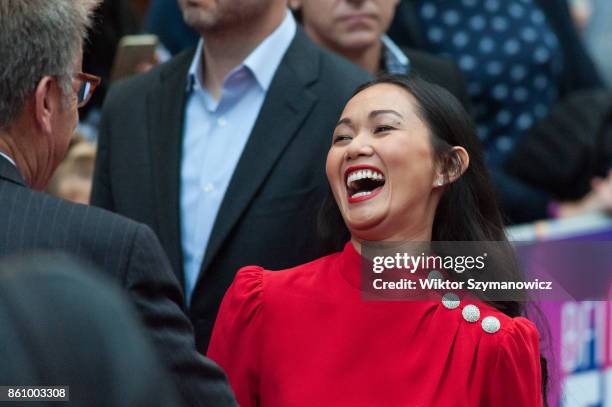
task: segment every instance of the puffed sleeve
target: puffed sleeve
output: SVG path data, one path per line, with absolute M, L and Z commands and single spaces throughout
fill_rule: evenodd
M 214 327 L 207 355 L 223 368 L 235 393 L 238 403 L 243 407 L 254 407 L 259 405 L 259 379 L 261 352 L 262 314 L 262 290 L 263 268 L 254 266 L 250 266 L 240 269 L 223 300 Z
M 500 331 L 500 343 L 497 349 L 496 355 L 491 358 L 491 372 L 488 383 L 484 390 L 485 396 L 483 406 L 530 406 L 542 406 L 542 383 L 540 363 L 539 340 L 539 334 L 534 324 L 529 320 L 520 317 L 511 319 L 506 330 Z

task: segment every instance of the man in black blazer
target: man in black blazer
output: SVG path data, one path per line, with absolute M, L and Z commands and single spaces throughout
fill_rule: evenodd
M 233 167 L 217 211 L 204 212 L 199 220 L 214 222 L 207 242 L 195 244 L 203 252 L 195 285 L 185 290 L 190 298 L 189 312 L 196 331 L 198 350 L 205 352 L 221 300 L 239 268 L 253 263 L 272 269 L 287 268 L 313 259 L 323 254 L 316 237 L 316 213 L 328 190 L 324 167 L 334 127 L 345 103 L 357 86 L 371 78 L 366 72 L 313 44 L 296 25 L 286 7 L 286 0 L 251 0 L 248 7 L 230 0 L 220 0 L 217 6 L 196 5 L 181 0 L 184 16 L 205 38 L 197 54 L 193 50 L 180 54 L 168 63 L 118 85 L 111 90 L 104 107 L 92 198 L 92 203 L 148 224 L 156 231 L 181 282 L 185 283 L 194 272 L 185 269 L 185 229 L 195 214 L 183 210 L 185 153 L 189 153 L 183 142 L 193 131 L 193 121 L 213 113 L 202 111 L 199 115 L 187 114 L 197 94 L 204 100 L 220 100 L 219 105 L 241 102 L 224 98 L 222 86 L 232 86 L 232 79 L 243 81 L 245 76 L 266 77 L 265 73 L 247 67 L 255 54 L 269 62 L 263 71 L 274 69 L 262 103 L 249 132 L 219 135 L 230 145 L 245 138 L 245 145 Z M 189 91 L 194 81 L 203 83 L 204 92 Z M 190 67 L 197 66 L 200 58 L 202 68 L 190 76 Z M 216 120 L 210 131 L 222 131 L 216 125 L 226 124 Z M 200 137 L 207 137 L 209 132 L 202 129 Z M 242 79 L 231 75 L 242 71 Z M 283 49 L 282 55 L 274 55 L 277 49 Z M 270 41 L 277 42 L 270 51 Z M 204 169 L 207 164 L 203 158 L 201 164 Z M 268 47 L 264 58 L 261 50 Z
M 78 119 L 77 107 L 88 102 L 97 79 L 81 73 L 82 45 L 91 10 L 83 3 L 66 0 L 47 2 L 28 0 L 3 0 L 0 6 L 0 54 L 4 65 L 0 72 L 0 257 L 27 253 L 33 250 L 62 250 L 89 260 L 124 287 L 140 313 L 149 338 L 157 350 L 158 355 L 170 372 L 176 386 L 187 405 L 234 406 L 235 402 L 223 373 L 214 363 L 198 354 L 195 348 L 192 326 L 184 313 L 181 288 L 156 237 L 149 227 L 97 208 L 70 203 L 41 193 L 65 153 Z M 96 349 L 91 349 L 92 358 L 96 356 Z M 98 372 L 82 372 L 93 376 Z

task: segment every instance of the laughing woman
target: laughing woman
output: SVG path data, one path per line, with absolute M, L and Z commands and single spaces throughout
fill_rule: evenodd
M 472 124 L 459 102 L 443 89 L 416 78 L 383 77 L 361 87 L 348 102 L 334 132 L 326 164 L 327 176 L 340 214 L 351 235 L 343 251 L 288 270 L 273 272 L 254 266 L 242 268 L 222 303 L 207 354 L 225 369 L 242 407 L 324 406 L 541 406 L 543 400 L 538 331 L 522 314 L 520 302 L 485 302 L 470 296 L 421 301 L 363 301 L 360 289 L 360 252 L 364 241 L 506 241 L 501 219 L 483 164 Z M 371 181 L 358 182 L 365 177 Z

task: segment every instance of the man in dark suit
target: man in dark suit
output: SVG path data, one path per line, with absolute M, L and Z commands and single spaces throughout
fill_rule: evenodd
M 23 254 L 35 249 L 55 250 L 60 249 L 87 259 L 97 265 L 126 289 L 141 315 L 149 337 L 172 376 L 181 396 L 187 405 L 236 405 L 223 373 L 217 366 L 197 353 L 195 348 L 192 327 L 183 310 L 182 292 L 156 237 L 148 227 L 100 209 L 66 202 L 41 193 L 54 170 L 64 156 L 78 117 L 77 108 L 88 101 L 97 82 L 96 78 L 81 73 L 82 45 L 89 18 L 91 2 L 23 0 L 3 0 L 0 4 L 0 59 L 4 62 L 0 72 L 0 257 L 16 254 Z
M 316 213 L 328 189 L 324 168 L 333 130 L 344 104 L 358 85 L 368 80 L 369 75 L 352 64 L 314 45 L 297 26 L 286 6 L 286 0 L 236 2 L 232 0 L 221 0 L 209 5 L 180 0 L 180 4 L 186 21 L 205 38 L 196 49 L 179 55 L 168 63 L 116 86 L 111 90 L 103 111 L 92 203 L 148 224 L 156 231 L 185 290 L 199 351 L 206 351 L 219 304 L 239 268 L 253 263 L 272 269 L 291 267 L 322 255 L 316 236 Z

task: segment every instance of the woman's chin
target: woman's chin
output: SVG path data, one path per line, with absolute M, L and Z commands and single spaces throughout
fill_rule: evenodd
M 377 228 L 377 226 L 381 224 L 384 218 L 383 214 L 377 213 L 359 213 L 349 214 L 347 221 L 347 226 L 353 235 L 358 236 L 363 236 L 367 235 L 369 240 L 377 240 L 371 238 L 371 235 L 376 235 L 375 231 Z

